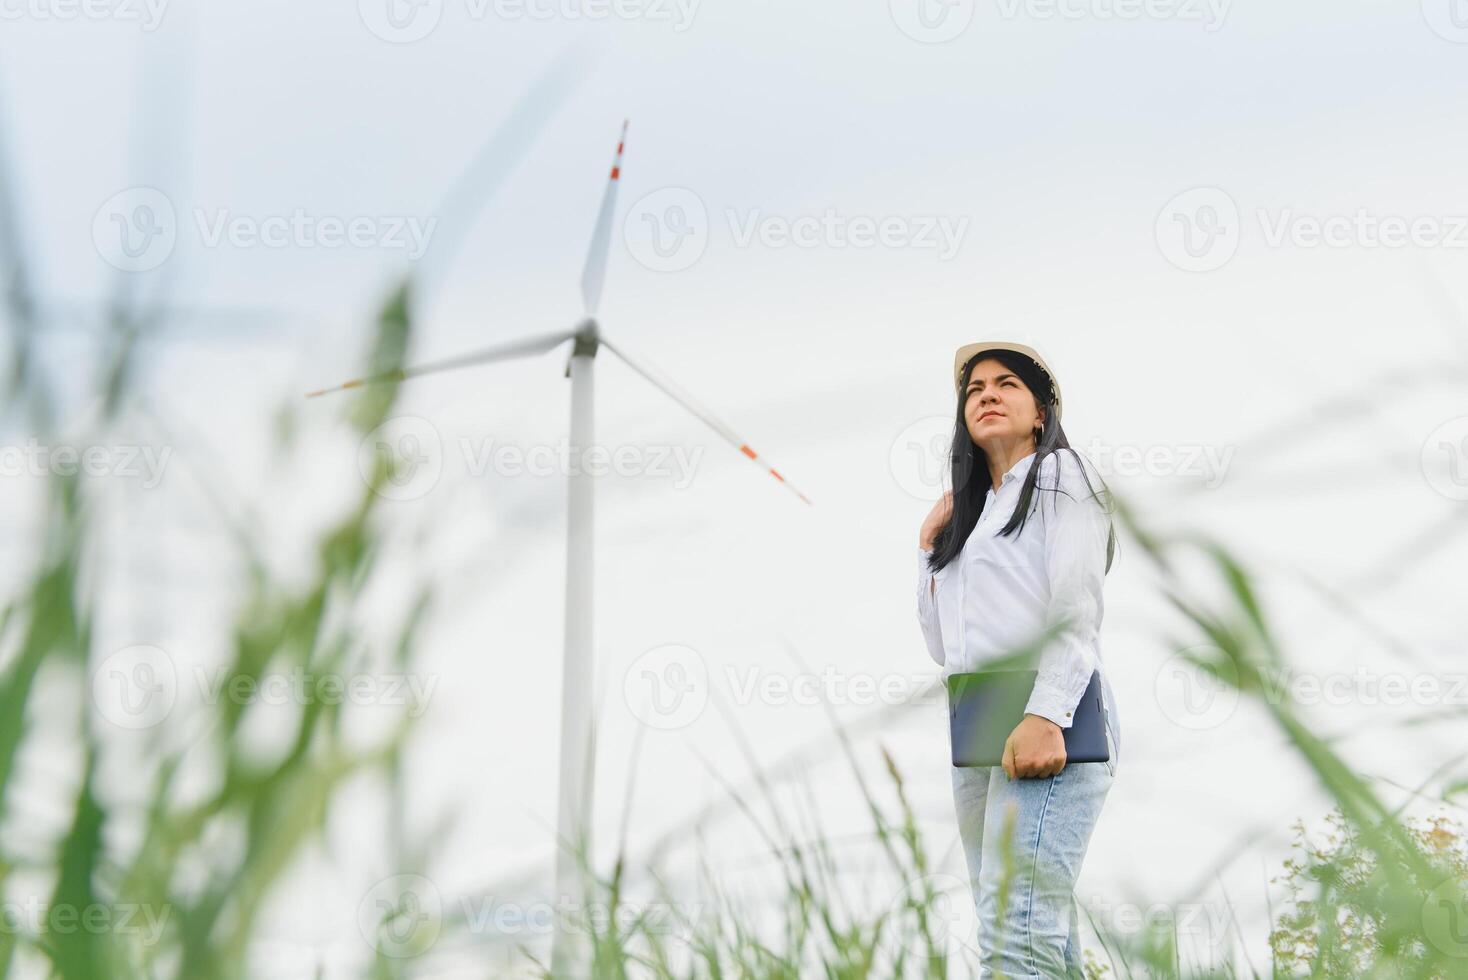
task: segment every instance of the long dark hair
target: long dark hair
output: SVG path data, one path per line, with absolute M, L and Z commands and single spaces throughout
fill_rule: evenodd
M 1093 485 L 1081 458 L 1070 445 L 1057 417 L 1054 387 L 1049 377 L 1027 356 L 1008 350 L 998 349 L 979 352 L 965 363 L 958 394 L 954 435 L 950 455 L 950 469 L 954 503 L 950 522 L 936 536 L 928 564 L 932 571 L 940 570 L 957 557 L 981 516 L 992 481 L 987 453 L 973 441 L 964 418 L 967 390 L 975 364 L 984 359 L 996 359 L 1021 379 L 1035 397 L 1037 411 L 1043 411 L 1044 421 L 1036 440 L 1035 457 L 1025 477 L 1015 509 L 999 533 L 1008 536 L 1022 530 L 1030 514 L 1037 489 L 1054 493 L 1065 493 L 1059 486 L 1059 468 L 1056 472 L 1056 486 L 1036 485 L 1045 458 L 1064 449 L 1072 454 L 1091 492 L 1091 496 L 1109 515 L 1112 511 L 1110 492 L 1103 479 L 1099 491 Z M 1115 550 L 1114 527 L 1108 534 L 1106 571 L 1110 569 Z

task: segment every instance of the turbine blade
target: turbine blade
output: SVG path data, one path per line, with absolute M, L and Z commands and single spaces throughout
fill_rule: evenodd
M 1464 352 L 1468 356 L 1468 330 L 1464 330 L 1468 322 L 1468 318 L 1435 266 L 1420 258 L 1418 263 L 1425 273 L 1429 302 L 1452 341 Z
M 574 337 L 575 331 L 563 331 L 536 337 L 527 338 L 442 360 L 359 379 L 354 379 L 336 386 L 306 393 L 306 397 L 311 398 L 385 381 L 401 381 L 420 376 L 486 363 L 530 356 L 546 352 Z
M 630 357 L 624 350 L 608 341 L 605 336 L 600 336 L 599 343 L 610 350 L 632 369 L 708 425 L 726 441 L 763 468 L 809 505 L 810 500 L 777 470 L 758 456 L 756 452 L 730 428 L 669 379 L 660 375 L 647 366 Z
M 539 75 L 474 154 L 433 213 L 440 218 L 425 253 L 415 265 L 414 279 L 435 282 L 449 274 L 456 255 L 485 206 L 521 163 L 536 140 L 588 74 L 590 60 L 579 47 L 560 55 Z
M 624 121 L 609 179 L 595 227 L 582 278 L 582 290 L 586 316 L 594 319 L 599 306 L 607 265 L 612 227 L 615 216 L 615 204 L 621 169 L 628 123 Z

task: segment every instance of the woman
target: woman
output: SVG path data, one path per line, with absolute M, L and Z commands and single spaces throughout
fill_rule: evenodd
M 1002 767 L 953 767 L 951 783 L 977 912 L 982 978 L 996 971 L 1010 978 L 1081 976 L 1079 924 L 1073 889 L 1097 817 L 1115 774 L 1120 740 L 1110 683 L 1101 675 L 1110 761 L 1067 764 L 1062 734 L 1094 671 L 1101 669 L 1099 630 L 1103 613 L 1102 586 L 1114 549 L 1108 495 L 1098 474 L 1095 485 L 1062 431 L 1060 389 L 1046 363 L 1028 346 L 999 342 L 966 345 L 954 357 L 958 404 L 951 458 L 951 487 L 921 525 L 918 612 L 929 653 L 947 675 L 986 669 L 985 665 L 1033 642 L 1052 624 L 1065 624 L 1037 657 L 1038 675 L 1021 721 L 1006 740 Z

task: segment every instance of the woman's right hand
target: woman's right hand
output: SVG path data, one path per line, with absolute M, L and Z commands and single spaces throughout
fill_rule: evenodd
M 952 491 L 946 491 L 936 503 L 925 519 L 920 530 L 920 547 L 927 551 L 932 551 L 934 539 L 949 523 L 952 517 Z

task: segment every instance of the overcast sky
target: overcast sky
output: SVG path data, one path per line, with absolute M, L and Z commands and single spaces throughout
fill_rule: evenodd
M 289 578 L 304 575 L 312 538 L 360 489 L 360 447 L 336 403 L 299 396 L 359 372 L 374 312 L 396 275 L 423 272 L 414 356 L 428 360 L 578 322 L 582 265 L 622 120 L 630 124 L 601 321 L 604 331 L 687 388 L 812 499 L 809 508 L 606 352 L 597 359 L 597 440 L 642 468 L 599 481 L 595 543 L 600 836 L 616 834 L 636 731 L 642 726 L 633 840 L 661 834 L 719 793 L 699 755 L 732 778 L 748 770 L 720 700 L 767 765 L 829 731 L 824 708 L 742 693 L 751 680 L 827 670 L 912 684 L 936 675 L 914 618 L 915 535 L 940 486 L 931 447 L 952 414 L 952 350 L 972 340 L 1014 339 L 1038 346 L 1062 381 L 1066 432 L 1155 526 L 1197 528 L 1225 542 L 1261 573 L 1291 655 L 1316 677 L 1370 670 L 1442 677 L 1462 660 L 1460 515 L 1468 484 L 1468 415 L 1449 375 L 1467 362 L 1468 146 L 1468 24 L 1448 0 L 1356 2 L 1225 0 L 782 3 L 679 0 L 429 0 L 422 4 L 101 0 L 84 15 L 59 0 L 0 0 L 0 113 L 40 291 L 70 325 L 45 351 L 57 374 L 95 351 L 82 326 L 118 280 L 212 315 L 179 317 L 150 348 L 139 389 L 173 433 L 155 485 L 134 496 L 149 523 L 111 554 L 151 582 L 107 617 L 104 646 L 157 645 L 178 669 L 185 699 L 197 666 L 217 663 L 235 586 L 219 523 L 196 483 L 204 473 Z M 546 865 L 554 822 L 565 536 L 563 475 L 514 472 L 495 447 L 545 453 L 567 434 L 569 391 L 563 352 L 404 386 L 388 440 L 419 436 L 428 472 L 384 504 L 395 560 L 376 593 L 385 629 L 418 582 L 442 588 L 421 659 L 432 694 L 413 758 L 416 827 L 457 810 L 435 881 L 446 897 Z M 1179 719 L 1174 623 L 1137 545 L 1126 540 L 1107 584 L 1102 652 L 1119 700 L 1124 751 L 1078 890 L 1087 897 L 1175 899 L 1237 850 L 1225 878 L 1237 912 L 1256 928 L 1293 819 L 1317 820 L 1326 806 L 1261 710 Z M 884 730 L 935 843 L 958 870 L 943 712 L 932 705 Z M 326 948 L 352 961 L 350 914 L 331 911 L 391 867 L 333 869 L 325 854 L 300 880 L 339 898 L 290 908 L 271 923 L 281 964 Z M 536 125 L 482 209 L 444 201 L 480 146 L 519 105 Z M 639 721 L 635 678 L 696 663 L 708 705 L 666 728 Z M 1415 786 L 1447 757 L 1428 740 L 1354 738 L 1340 746 L 1368 772 Z M 1357 683 L 1341 702 L 1308 709 L 1327 732 L 1361 730 L 1427 707 L 1374 704 Z M 835 829 L 862 827 L 843 762 L 832 754 L 813 778 Z M 300 413 L 300 445 L 288 460 L 271 461 L 272 420 L 283 403 Z M 367 848 L 377 827 L 366 818 L 333 831 Z M 12 524 L 33 489 L 7 480 Z M 761 846 L 730 834 L 730 866 Z M 1383 635 L 1400 637 L 1419 661 L 1391 653 Z M 65 412 L 75 422 L 95 406 L 78 396 Z M 844 702 L 835 709 L 852 722 L 872 709 Z

